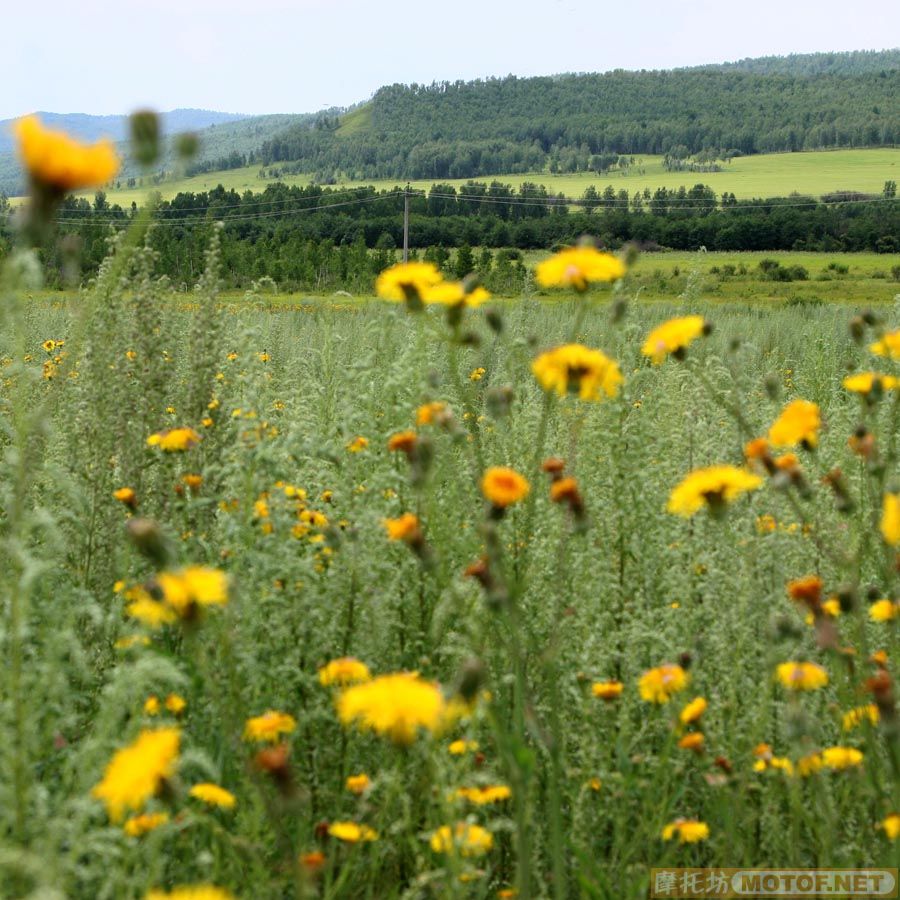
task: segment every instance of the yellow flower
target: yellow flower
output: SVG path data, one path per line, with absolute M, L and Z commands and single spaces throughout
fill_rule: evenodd
M 889 839 L 894 840 L 900 835 L 900 814 L 892 813 L 887 816 L 878 826 L 884 830 L 886 835 Z
M 686 725 L 698 721 L 706 710 L 708 706 L 706 699 L 702 697 L 697 697 L 685 706 L 680 713 L 679 718 L 681 724 Z
M 463 306 L 474 307 L 480 306 L 490 298 L 490 293 L 483 288 L 477 287 L 467 294 L 465 286 L 462 282 L 441 282 L 420 292 L 421 300 L 427 304 L 436 304 L 459 307 Z
M 197 445 L 201 439 L 200 435 L 191 427 L 180 427 L 151 434 L 147 439 L 147 446 L 156 447 L 165 452 L 182 452 L 190 449 Z
M 869 394 L 878 386 L 880 390 L 885 391 L 897 389 L 898 381 L 896 377 L 873 372 L 864 372 L 845 377 L 842 383 L 844 388 L 848 391 L 865 395 Z
M 163 781 L 171 776 L 178 758 L 180 742 L 180 729 L 170 727 L 153 730 L 142 730 L 135 741 L 130 745 L 117 751 L 107 766 L 102 780 L 92 790 L 92 796 L 103 801 L 110 819 L 114 822 L 120 822 L 127 810 L 139 810 L 159 789 Z
M 330 661 L 318 670 L 319 681 L 322 686 L 329 686 L 335 684 L 342 686 L 370 680 L 371 676 L 370 670 L 364 663 L 353 657 L 342 657 Z
M 880 340 L 870 345 L 869 349 L 873 354 L 884 357 L 889 357 L 892 359 L 900 359 L 900 330 L 890 332 L 886 332 Z
M 387 533 L 388 538 L 393 541 L 405 541 L 410 542 L 415 541 L 417 537 L 421 538 L 419 523 L 417 516 L 411 513 L 405 513 L 398 518 L 393 519 L 387 518 L 383 519 L 382 523 Z
M 262 715 L 248 719 L 245 724 L 244 739 L 250 741 L 276 743 L 282 734 L 288 734 L 296 730 L 296 720 L 291 715 L 274 710 L 270 710 Z
M 113 498 L 131 508 L 135 508 L 137 500 L 135 491 L 129 487 L 123 487 L 113 491 Z
M 225 809 L 232 809 L 236 804 L 236 798 L 231 792 L 213 783 L 199 783 L 190 788 L 189 795 L 211 806 L 215 806 Z
M 690 676 L 680 665 L 670 664 L 664 664 L 658 667 L 653 668 L 643 673 L 639 680 L 639 690 L 641 698 L 647 702 L 662 704 L 667 703 L 673 695 L 685 689 L 689 682 Z
M 182 475 L 182 481 L 191 491 L 196 493 L 202 485 L 203 480 L 202 475 L 194 473 L 190 473 Z
M 776 447 L 790 447 L 800 444 L 808 448 L 816 447 L 818 440 L 818 432 L 821 426 L 821 419 L 818 405 L 802 399 L 793 401 L 786 406 L 769 429 L 768 438 L 771 444 Z
M 688 346 L 697 338 L 709 332 L 710 327 L 701 316 L 692 315 L 684 317 L 676 317 L 665 322 L 653 329 L 646 339 L 642 347 L 642 354 L 651 358 L 655 365 L 661 364 L 667 355 L 672 354 L 678 358 L 682 358 Z
M 83 144 L 61 131 L 44 128 L 38 116 L 32 115 L 19 120 L 14 126 L 21 157 L 33 181 L 63 193 L 84 188 L 103 185 L 115 176 L 119 169 L 119 161 L 111 141 L 107 138 L 92 145 Z
M 166 709 L 175 716 L 179 715 L 186 709 L 187 703 L 180 695 L 172 693 L 167 696 L 164 703 Z
M 347 790 L 356 795 L 360 795 L 368 789 L 371 783 L 369 776 L 364 773 L 359 773 L 361 774 L 348 776 L 345 782 L 345 786 Z
M 851 731 L 858 727 L 863 721 L 867 721 L 872 725 L 878 724 L 880 717 L 879 708 L 874 704 L 865 705 L 853 708 L 843 715 L 842 720 L 842 727 L 844 731 Z
M 459 788 L 456 792 L 456 798 L 464 799 L 476 805 L 487 805 L 505 800 L 511 798 L 511 789 L 506 785 L 492 785 L 488 786 L 466 787 Z
M 378 834 L 373 829 L 366 825 L 347 821 L 332 822 L 327 829 L 329 835 L 347 843 L 356 843 L 362 841 L 374 841 L 378 839 Z
M 420 262 L 399 263 L 383 271 L 378 277 L 376 283 L 376 292 L 379 298 L 397 302 L 422 302 L 425 294 L 429 289 L 441 283 L 442 275 L 432 263 Z
M 395 433 L 389 438 L 387 447 L 390 452 L 403 452 L 407 454 L 411 454 L 415 447 L 417 442 L 417 436 L 414 430 L 404 430 Z
M 880 522 L 880 531 L 885 542 L 891 546 L 897 546 L 900 542 L 900 494 L 892 493 L 885 493 L 883 499 L 882 514 Z
M 701 821 L 685 819 L 678 819 L 665 826 L 662 832 L 662 839 L 667 842 L 677 836 L 679 843 L 695 843 L 708 839 L 710 831 L 707 824 Z
M 474 382 L 480 381 L 483 377 L 486 371 L 485 367 L 477 367 L 469 374 L 469 379 Z
M 600 778 L 596 777 L 592 777 L 587 783 L 587 785 L 591 790 L 595 792 L 599 792 L 602 786 L 602 782 Z
M 155 695 L 151 695 L 146 700 L 143 707 L 144 713 L 149 716 L 155 716 L 159 714 L 161 708 L 159 700 Z
M 228 579 L 224 573 L 216 569 L 202 566 L 192 565 L 176 571 L 160 573 L 156 578 L 163 595 L 164 601 L 168 604 L 180 615 L 188 613 L 194 605 L 198 606 L 223 605 L 228 602 Z
M 705 741 L 705 736 L 700 732 L 691 732 L 683 736 L 678 742 L 678 748 L 691 750 L 699 754 L 703 752 Z
M 145 895 L 145 900 L 234 900 L 233 896 L 229 891 L 210 885 L 196 885 L 175 887 L 172 891 L 167 893 L 160 890 L 151 890 Z
M 618 364 L 600 351 L 578 344 L 567 344 L 544 353 L 537 357 L 532 364 L 532 372 L 543 389 L 564 396 L 571 393 L 583 400 L 596 400 L 617 395 L 623 379 Z
M 667 506 L 668 512 L 685 517 L 692 516 L 706 505 L 715 512 L 719 512 L 724 505 L 736 499 L 740 494 L 757 489 L 762 483 L 762 478 L 744 469 L 728 465 L 718 465 L 696 470 L 687 475 L 672 491 Z
M 437 684 L 420 678 L 417 674 L 401 672 L 377 677 L 371 681 L 347 688 L 337 699 L 338 716 L 346 727 L 355 722 L 361 730 L 371 730 L 401 745 L 409 745 L 421 730 L 433 733 L 440 731 L 447 722 L 447 704 Z
M 448 825 L 441 826 L 432 835 L 430 839 L 430 846 L 435 853 L 450 854 L 458 851 L 462 857 L 475 857 L 484 855 L 491 850 L 493 843 L 493 838 L 490 832 L 478 825 L 460 822 L 452 828 Z
M 451 755 L 462 755 L 468 752 L 476 752 L 479 748 L 479 744 L 474 741 L 458 739 L 450 743 L 448 747 L 448 750 Z
M 841 746 L 837 746 L 824 749 L 820 754 L 823 766 L 836 771 L 842 770 L 860 765 L 863 760 L 863 756 L 862 752 L 854 748 L 850 748 Z
M 428 425 L 444 414 L 447 408 L 446 403 L 439 401 L 433 401 L 419 406 L 416 412 L 416 424 L 419 426 Z
M 817 772 L 823 767 L 823 763 L 821 755 L 817 753 L 812 753 L 800 758 L 797 762 L 797 771 L 800 776 L 804 778 L 809 777 Z
M 115 649 L 122 650 L 128 650 L 135 646 L 148 646 L 150 643 L 150 639 L 143 635 L 129 635 L 116 640 L 114 645 Z
M 361 452 L 367 448 L 370 443 L 366 437 L 360 435 L 356 437 L 345 446 L 347 450 L 352 453 L 357 453 Z
M 623 683 L 613 680 L 592 683 L 591 690 L 593 696 L 607 701 L 615 699 L 621 696 L 623 689 Z
M 481 484 L 482 493 L 494 506 L 503 508 L 518 502 L 525 498 L 531 489 L 527 480 L 517 472 L 509 467 L 496 466 L 486 469 Z
M 139 594 L 127 605 L 125 610 L 126 614 L 151 628 L 156 628 L 176 621 L 177 615 L 169 606 L 154 599 L 141 588 Z
M 589 283 L 600 282 L 610 282 L 622 278 L 626 271 L 624 264 L 616 257 L 610 254 L 601 252 L 590 246 L 578 246 L 564 249 L 536 266 L 536 280 L 541 287 L 560 287 L 571 286 L 580 292 L 586 291 Z
M 167 813 L 147 813 L 131 817 L 124 822 L 123 829 L 126 834 L 132 837 L 139 837 L 165 824 L 170 819 Z
M 776 675 L 778 679 L 786 689 L 794 691 L 814 691 L 827 685 L 829 680 L 827 672 L 823 667 L 817 664 L 808 662 L 786 662 L 777 666 Z
M 869 608 L 869 616 L 872 621 L 879 622 L 891 621 L 897 617 L 899 611 L 898 604 L 889 599 L 881 599 L 871 604 Z

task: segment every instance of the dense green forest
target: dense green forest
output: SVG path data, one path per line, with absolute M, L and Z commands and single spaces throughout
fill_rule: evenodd
M 566 172 L 598 170 L 608 167 L 610 155 L 657 154 L 669 156 L 676 164 L 699 154 L 707 165 L 740 154 L 825 148 L 892 145 L 900 142 L 900 50 L 877 54 L 819 55 L 789 58 L 781 64 L 764 63 L 762 72 L 739 64 L 729 67 L 519 78 L 512 76 L 481 81 L 387 86 L 377 92 L 370 103 L 342 117 L 322 116 L 314 128 L 293 128 L 263 143 L 259 156 L 265 164 L 292 163 L 295 171 L 315 172 L 324 184 L 343 176 L 354 178 L 462 178 L 545 170 Z M 833 56 L 838 58 L 833 68 L 826 64 Z
M 435 185 L 429 193 L 410 197 L 410 244 L 416 251 L 439 254 L 439 248 L 483 247 L 497 262 L 515 260 L 515 251 L 552 248 L 590 233 L 611 249 L 633 242 L 645 249 L 876 251 L 887 254 L 900 252 L 900 207 L 894 182 L 887 182 L 882 196 L 840 195 L 820 200 L 799 196 L 742 202 L 727 194 L 719 197 L 707 186 L 635 193 L 589 190 L 575 203 L 549 193 L 544 186 L 534 183 L 513 186 L 497 182 L 471 182 L 460 192 L 451 185 Z M 375 273 L 393 261 L 395 248 L 402 245 L 402 189 L 377 192 L 373 187 L 343 192 L 320 186 L 296 187 L 274 184 L 261 193 L 239 194 L 221 187 L 206 193 L 184 193 L 159 204 L 152 242 L 160 257 L 160 268 L 176 285 L 192 283 L 200 270 L 213 222 L 223 220 L 222 255 L 227 285 L 242 288 L 265 276 L 286 289 L 370 289 Z M 110 205 L 101 191 L 93 203 L 70 197 L 60 211 L 60 229 L 80 239 L 84 279 L 94 274 L 105 253 L 109 230 L 125 225 L 137 211 Z M 486 266 L 495 290 L 501 290 L 519 273 L 511 263 L 506 269 Z M 44 259 L 50 283 L 59 283 L 67 261 L 52 253 Z M 0 255 L 9 242 L 8 224 L 5 240 L 0 230 Z M 60 241 L 58 247 L 70 247 L 72 242 Z

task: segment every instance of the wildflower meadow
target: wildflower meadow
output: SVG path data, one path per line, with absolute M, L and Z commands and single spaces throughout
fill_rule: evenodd
M 36 301 L 42 249 L 54 239 L 54 211 L 65 192 L 107 181 L 117 164 L 110 146 L 85 146 L 27 119 L 18 134 L 33 186 L 18 238 L 0 273 L 0 788 L 0 896 L 14 898 L 181 898 L 645 898 L 653 866 L 897 866 L 900 831 L 900 734 L 893 681 L 900 610 L 900 313 L 890 306 L 716 304 L 688 296 L 665 304 L 642 301 L 629 276 L 634 254 L 601 252 L 589 239 L 538 264 L 533 297 L 496 300 L 475 280 L 449 281 L 430 262 L 395 263 L 378 276 L 378 300 L 269 308 L 261 298 L 221 303 L 219 234 L 214 229 L 194 293 L 177 295 L 154 267 L 152 203 L 109 241 L 97 279 L 61 302 Z

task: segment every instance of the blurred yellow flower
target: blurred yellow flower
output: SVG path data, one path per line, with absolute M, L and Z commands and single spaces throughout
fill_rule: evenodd
M 418 426 L 429 425 L 438 417 L 443 415 L 447 409 L 447 405 L 443 402 L 439 401 L 434 401 L 420 405 L 417 409 L 416 414 L 416 423 Z
M 465 787 L 459 788 L 456 792 L 456 798 L 467 800 L 475 805 L 486 805 L 503 801 L 510 798 L 512 794 L 511 789 L 506 785 L 489 785 L 487 786 Z
M 435 853 L 450 854 L 458 852 L 464 857 L 476 857 L 484 855 L 490 851 L 493 845 L 493 837 L 490 832 L 478 825 L 460 822 L 452 828 L 448 825 L 441 826 L 432 835 L 430 839 L 430 846 Z
M 231 792 L 213 783 L 200 783 L 191 787 L 188 795 L 208 805 L 219 807 L 225 809 L 232 809 L 236 804 L 236 798 Z
M 345 786 L 347 790 L 356 795 L 360 795 L 366 791 L 370 785 L 371 781 L 368 775 L 364 773 L 359 773 L 361 774 L 348 776 L 345 782 Z
M 347 450 L 352 453 L 360 453 L 368 447 L 369 443 L 368 439 L 364 436 L 358 435 L 345 446 Z
M 136 506 L 137 500 L 135 491 L 129 487 L 123 487 L 113 491 L 113 498 L 131 508 Z
M 349 843 L 355 843 L 363 841 L 374 841 L 378 839 L 378 833 L 367 825 L 346 821 L 332 822 L 328 827 L 328 834 L 337 839 Z
M 296 728 L 296 720 L 291 715 L 274 710 L 270 710 L 262 715 L 248 719 L 245 724 L 244 739 L 250 741 L 276 743 L 281 735 L 292 733 Z
M 869 616 L 872 621 L 879 622 L 891 621 L 897 617 L 900 606 L 892 600 L 884 598 L 874 602 L 869 607 Z
M 421 730 L 436 734 L 447 724 L 447 704 L 437 683 L 424 680 L 414 673 L 401 672 L 377 677 L 368 682 L 350 687 L 340 694 L 337 701 L 338 716 L 345 726 L 356 723 L 361 730 L 370 730 L 391 740 L 396 744 L 405 745 L 411 744 Z
M 161 890 L 151 890 L 145 895 L 145 900 L 234 900 L 233 896 L 229 891 L 211 885 L 199 884 L 201 885 L 179 886 L 174 888 L 168 893 Z
M 768 438 L 771 444 L 776 447 L 791 447 L 800 444 L 808 448 L 816 447 L 818 440 L 818 432 L 821 426 L 821 419 L 818 405 L 809 401 L 799 399 L 787 404 L 770 428 L 768 434 Z
M 535 273 L 538 284 L 543 287 L 563 287 L 570 286 L 581 292 L 585 291 L 590 283 L 615 281 L 623 277 L 626 272 L 625 264 L 613 255 L 601 252 L 591 246 L 577 246 L 560 251 L 538 265 Z
M 410 262 L 396 264 L 383 271 L 376 280 L 376 295 L 383 299 L 398 302 L 422 302 L 427 291 L 442 282 L 442 275 L 433 263 L 421 262 Z
M 886 391 L 896 389 L 899 383 L 897 377 L 871 372 L 864 372 L 844 377 L 842 384 L 844 388 L 851 392 L 868 395 L 877 387 L 881 390 Z
M 682 358 L 688 346 L 699 337 L 709 332 L 710 327 L 701 316 L 676 317 L 665 322 L 653 329 L 646 339 L 642 347 L 642 354 L 651 358 L 654 365 L 658 365 L 663 362 L 667 355 L 672 354 L 678 358 Z
M 872 343 L 869 348 L 872 353 L 876 355 L 893 359 L 900 359 L 900 330 L 895 331 L 886 332 L 879 341 Z
M 191 427 L 180 427 L 155 433 L 147 437 L 147 446 L 156 447 L 165 452 L 182 452 L 190 449 L 197 445 L 201 439 L 200 435 Z
M 827 672 L 822 666 L 809 662 L 787 662 L 778 665 L 776 671 L 777 678 L 786 689 L 794 691 L 813 691 L 826 686 L 829 680 Z
M 885 834 L 889 839 L 894 840 L 900 835 L 900 814 L 892 813 L 879 823 L 879 827 L 884 830 Z
M 503 508 L 518 502 L 525 498 L 531 489 L 527 480 L 512 468 L 500 466 L 487 468 L 484 474 L 481 484 L 482 493 L 494 506 Z
M 600 351 L 578 344 L 567 344 L 541 354 L 532 362 L 532 372 L 543 389 L 564 396 L 568 394 L 577 395 L 580 399 L 594 401 L 616 396 L 623 379 L 618 364 Z
M 226 574 L 214 568 L 192 565 L 179 570 L 162 572 L 157 575 L 157 582 L 162 592 L 164 601 L 181 616 L 189 615 L 197 606 L 224 605 L 228 600 L 228 580 Z
M 664 664 L 644 672 L 640 678 L 638 685 L 641 698 L 647 702 L 662 704 L 668 703 L 673 695 L 680 692 L 686 688 L 691 677 L 680 665 L 672 664 Z
M 861 765 L 863 761 L 863 753 L 855 748 L 836 746 L 823 749 L 820 755 L 823 766 L 830 769 L 839 771 Z
M 676 837 L 680 843 L 696 843 L 707 839 L 710 833 L 708 825 L 702 821 L 686 819 L 678 819 L 665 826 L 662 832 L 662 840 L 669 841 Z
M 412 513 L 405 513 L 397 518 L 386 518 L 382 520 L 382 524 L 386 531 L 389 539 L 393 541 L 405 541 L 410 542 L 421 536 L 419 521 L 417 516 Z
M 705 741 L 705 736 L 700 732 L 691 732 L 683 736 L 678 742 L 679 748 L 693 751 L 698 754 L 703 752 Z
M 884 494 L 880 524 L 880 531 L 885 542 L 891 546 L 897 546 L 900 542 L 900 494 L 889 492 Z
M 474 741 L 461 739 L 457 739 L 450 743 L 448 747 L 448 750 L 451 755 L 462 755 L 468 752 L 476 752 L 479 748 L 479 744 Z
M 90 187 L 101 186 L 112 179 L 119 170 L 119 162 L 112 141 L 105 139 L 90 146 L 80 142 L 61 131 L 45 128 L 37 116 L 31 115 L 18 120 L 13 127 L 18 141 L 20 155 L 33 181 L 62 193 Z
M 101 800 L 105 804 L 109 818 L 114 822 L 120 822 L 127 810 L 139 810 L 159 789 L 163 781 L 171 776 L 178 759 L 180 743 L 180 731 L 176 728 L 162 728 L 154 730 L 142 730 L 135 741 L 130 745 L 117 751 L 107 766 L 103 778 L 92 790 L 92 796 Z
M 622 694 L 623 688 L 622 682 L 611 680 L 592 683 L 591 690 L 593 696 L 607 701 L 619 698 Z
M 164 813 L 147 813 L 130 817 L 124 822 L 123 829 L 128 836 L 135 837 L 139 837 L 163 825 L 168 822 L 169 818 L 168 814 Z
M 867 722 L 872 725 L 878 724 L 880 717 L 879 708 L 874 704 L 867 704 L 867 705 L 856 707 L 845 713 L 842 718 L 842 727 L 844 731 L 850 731 L 855 729 L 860 726 L 863 722 Z
M 144 713 L 149 716 L 155 716 L 159 714 L 161 706 L 158 697 L 151 695 L 145 701 L 143 708 Z
M 702 717 L 708 706 L 706 699 L 702 697 L 697 697 L 685 706 L 679 714 L 679 721 L 684 725 L 696 722 Z
M 329 686 L 334 684 L 343 686 L 355 683 L 364 682 L 371 679 L 370 669 L 361 661 L 353 657 L 342 657 L 330 661 L 325 665 L 318 669 L 318 676 L 321 686 Z
M 718 465 L 696 470 L 688 474 L 672 491 L 667 506 L 667 512 L 689 518 L 705 506 L 716 512 L 745 492 L 756 490 L 762 483 L 762 478 L 744 469 L 728 465 Z

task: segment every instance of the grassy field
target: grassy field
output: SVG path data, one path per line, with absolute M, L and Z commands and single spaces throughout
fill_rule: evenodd
M 851 303 L 750 303 L 749 255 L 648 255 L 616 292 L 550 293 L 448 316 L 378 301 L 216 303 L 214 252 L 198 291 L 173 299 L 147 251 L 132 249 L 108 264 L 92 290 L 50 303 L 26 302 L 27 290 L 4 289 L 0 333 L 2 371 L 0 637 L 7 664 L 0 675 L 0 896 L 139 898 L 152 888 L 205 883 L 239 898 L 374 898 L 645 898 L 652 866 L 898 866 L 899 725 L 891 679 L 899 650 L 896 483 L 900 391 L 855 395 L 841 385 L 848 372 L 900 370 L 867 347 L 899 322 L 889 306 L 849 327 L 858 306 L 889 298 L 860 289 Z M 815 289 L 878 282 L 879 257 L 789 255 L 779 261 L 808 268 Z M 561 397 L 531 367 L 540 354 L 573 341 L 604 352 L 560 368 Z M 698 508 L 676 507 L 674 490 L 692 471 L 715 465 L 735 466 L 684 492 Z M 696 280 L 660 300 L 641 288 L 659 271 Z M 729 264 L 743 287 L 729 303 L 703 284 Z M 688 314 L 703 318 L 664 339 L 645 340 L 659 323 Z M 745 443 L 767 433 L 772 442 L 745 462 Z M 739 497 L 712 483 L 717 476 L 740 480 Z M 607 389 L 593 396 L 587 379 L 595 368 Z M 831 261 L 849 272 L 817 282 Z
M 617 190 L 626 189 L 631 194 L 644 189 L 689 187 L 698 183 L 710 185 L 717 193 L 732 192 L 739 198 L 783 196 L 796 192 L 816 196 L 839 189 L 880 193 L 886 180 L 900 181 L 900 149 L 880 148 L 876 149 L 769 154 L 741 157 L 723 165 L 723 172 L 713 173 L 666 172 L 662 164 L 662 158 L 649 156 L 636 159 L 636 165 L 625 174 L 598 175 L 594 173 L 563 175 L 536 173 L 525 175 L 502 175 L 479 179 L 483 181 L 497 180 L 517 185 L 524 181 L 534 181 L 544 184 L 555 193 L 578 198 L 590 184 L 601 191 L 609 184 Z M 221 184 L 227 189 L 261 191 L 269 181 L 259 177 L 260 167 L 255 166 L 162 182 L 157 188 L 166 200 L 183 191 L 207 191 Z M 125 206 L 144 203 L 148 188 L 123 189 L 108 191 L 110 201 Z M 282 179 L 285 183 L 303 185 L 309 183 L 309 175 L 288 175 Z M 397 181 L 367 181 L 363 183 L 386 189 L 397 186 Z M 428 191 L 432 181 L 413 181 L 413 187 Z M 462 186 L 464 179 L 442 181 Z M 348 186 L 351 182 L 342 182 L 340 186 Z

